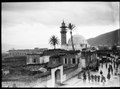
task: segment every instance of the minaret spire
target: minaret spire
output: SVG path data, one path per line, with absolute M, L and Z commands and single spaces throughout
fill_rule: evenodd
M 64 27 L 66 27 L 65 24 L 64 19 L 61 25 Z
M 61 30 L 60 33 L 61 31 L 61 45 L 66 45 L 66 38 L 67 28 L 66 30 L 67 26 L 65 24 L 64 19 L 62 23 L 61 24 L 61 28 L 60 26 Z
M 64 24 L 64 20 L 63 18 L 63 22 Z

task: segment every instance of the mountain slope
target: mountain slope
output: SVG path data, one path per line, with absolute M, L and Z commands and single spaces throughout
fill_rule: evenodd
M 90 45 L 93 46 L 105 45 L 109 45 L 110 46 L 114 44 L 117 44 L 119 40 L 119 46 L 120 44 L 120 29 L 117 29 L 117 30 L 103 34 L 96 37 L 95 38 L 91 38 L 87 40 Z M 119 34 L 119 35 L 118 36 L 118 34 Z

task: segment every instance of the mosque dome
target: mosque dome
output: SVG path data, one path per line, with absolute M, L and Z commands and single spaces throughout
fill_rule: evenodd
M 84 37 L 80 35 L 73 35 L 73 41 L 74 45 L 87 44 L 88 44 Z M 69 46 L 71 46 L 71 38 L 69 38 L 68 43 Z

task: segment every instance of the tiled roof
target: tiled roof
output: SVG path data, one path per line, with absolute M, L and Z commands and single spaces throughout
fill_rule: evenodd
M 69 50 L 59 49 L 54 49 L 50 50 L 45 50 L 43 53 L 43 55 L 51 55 L 55 54 L 53 55 L 58 54 L 73 54 L 81 52 L 78 50 L 74 50 L 76 51 L 71 50 L 67 51 Z
M 21 51 L 28 51 L 26 52 L 31 51 L 40 51 L 49 50 L 46 48 L 41 48 L 39 49 L 23 49 L 11 50 L 7 51 L 9 52 L 14 51 L 18 51 L 16 52 Z
M 42 55 L 42 53 L 29 53 L 26 55 Z
M 59 58 L 61 56 L 65 56 L 67 54 L 63 53 L 61 54 L 56 54 L 51 56 L 50 58 Z
M 54 68 L 62 65 L 62 63 L 60 63 L 52 64 L 50 61 L 47 66 L 49 68 Z
M 56 56 L 61 56 L 69 54 L 75 54 L 80 52 L 80 50 L 74 50 L 76 51 L 71 50 L 57 49 L 48 49 L 50 50 L 46 50 L 40 53 L 34 53 L 30 54 L 30 53 L 26 55 L 40 55 L 41 56 L 50 55 L 53 56 L 51 55 Z

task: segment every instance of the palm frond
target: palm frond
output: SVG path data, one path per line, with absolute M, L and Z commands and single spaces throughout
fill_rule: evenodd
M 54 49 L 56 45 L 59 44 L 59 40 L 58 39 L 54 34 L 50 39 L 49 43 L 53 46 L 54 46 Z

